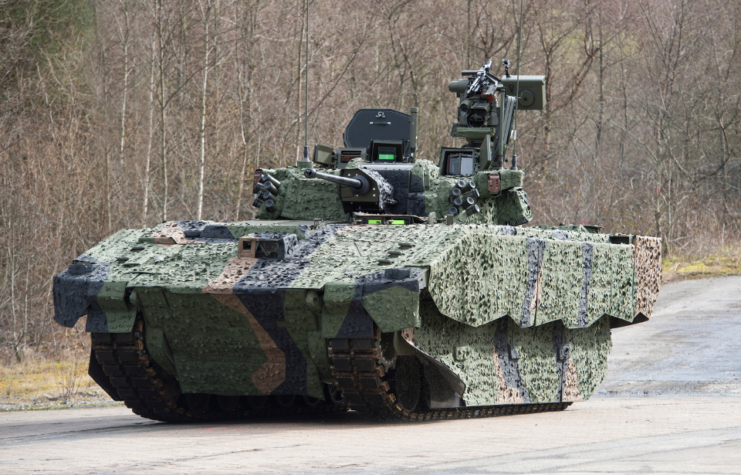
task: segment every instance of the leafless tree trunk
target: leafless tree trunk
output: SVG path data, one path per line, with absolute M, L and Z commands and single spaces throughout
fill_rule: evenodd
M 29 285 L 29 280 L 30 266 L 26 266 L 26 274 L 24 294 L 24 311 L 23 326 L 22 343 L 21 347 L 24 353 L 27 347 L 28 333 L 28 307 Z
M 13 223 L 11 223 L 11 246 L 8 250 L 10 263 L 10 303 L 12 318 L 12 341 L 13 343 L 15 356 L 18 357 L 18 348 L 17 323 L 15 297 L 15 276 L 16 270 L 15 266 L 16 262 L 16 257 L 14 249 L 14 238 L 13 234 L 14 228 Z
M 126 118 L 127 96 L 129 88 L 128 82 L 130 73 L 129 62 L 129 46 L 130 24 L 128 5 L 126 0 L 118 0 L 123 10 L 124 19 L 123 32 L 121 25 L 118 25 L 120 39 L 121 39 L 123 54 L 123 83 L 122 98 L 120 118 L 120 138 L 119 155 L 120 165 L 123 166 L 124 162 L 124 153 L 126 134 Z
M 595 141 L 595 150 L 598 156 L 600 151 L 601 139 L 604 122 L 604 110 L 605 106 L 604 87 L 604 78 L 605 70 L 603 49 L 603 30 L 602 26 L 603 19 L 602 15 L 603 9 L 603 4 L 604 0 L 599 0 L 598 15 L 598 32 L 599 48 L 598 59 L 599 63 L 598 78 L 598 117 L 596 126 Z
M 158 97 L 160 117 L 160 152 L 162 164 L 163 184 L 162 211 L 162 220 L 167 221 L 168 189 L 169 191 L 167 159 L 167 117 L 166 112 L 169 99 L 167 93 L 167 89 L 165 73 L 166 35 L 165 27 L 166 29 L 163 7 L 163 0 L 155 0 L 155 25 L 157 40 L 158 52 L 157 56 L 158 60 L 159 98 Z
M 200 168 L 199 181 L 198 204 L 197 219 L 202 220 L 203 199 L 204 185 L 204 176 L 206 145 L 206 138 L 205 134 L 206 122 L 206 103 L 208 80 L 208 75 L 210 67 L 209 60 L 209 55 L 211 47 L 209 33 L 210 16 L 212 7 L 210 0 L 207 0 L 205 6 L 203 1 L 199 0 L 199 4 L 204 30 L 204 48 L 203 71 L 203 78 L 201 92 L 200 132 Z
M 146 227 L 148 211 L 149 194 L 150 186 L 150 177 L 151 155 L 154 130 L 153 118 L 154 112 L 154 94 L 155 86 L 154 79 L 156 50 L 155 49 L 155 43 L 153 40 L 151 47 L 150 76 L 149 80 L 148 117 L 148 136 L 146 157 L 145 162 L 143 207 L 142 214 L 142 226 Z
M 237 196 L 235 220 L 239 222 L 244 185 L 245 176 L 249 153 L 246 127 L 245 126 L 245 120 L 244 101 L 245 103 L 243 76 L 244 75 L 241 66 L 238 72 L 238 90 L 239 122 L 240 137 L 242 145 L 243 157 L 239 183 L 239 190 Z M 259 147 L 260 143 L 258 137 L 258 151 L 256 160 L 259 159 Z M 239 61 L 239 55 L 236 55 L 237 61 Z

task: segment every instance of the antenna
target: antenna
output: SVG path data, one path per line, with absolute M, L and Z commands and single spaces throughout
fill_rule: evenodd
M 517 165 L 517 157 L 516 153 L 517 147 L 517 123 L 519 104 L 519 92 L 520 70 L 521 46 L 521 39 L 523 19 L 523 0 L 520 0 L 520 14 L 518 34 L 517 68 L 516 94 L 515 96 L 516 100 L 514 118 L 514 143 L 513 145 L 512 170 L 518 170 Z
M 304 117 L 305 125 L 305 141 L 302 162 L 309 162 L 308 133 L 308 93 L 309 71 L 309 0 L 306 0 L 306 40 L 305 75 L 305 119 Z

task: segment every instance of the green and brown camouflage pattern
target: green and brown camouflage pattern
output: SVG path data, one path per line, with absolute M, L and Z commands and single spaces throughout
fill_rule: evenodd
M 503 168 L 516 109 L 539 110 L 545 102 L 543 76 L 496 78 L 490 74 L 491 62 L 448 85 L 461 101 L 451 135 L 470 140 L 461 148 L 441 148 L 439 164 L 416 157 L 417 108 L 411 116 L 388 110 L 359 110 L 345 132 L 345 149 L 317 145 L 314 163 L 305 160 L 292 167 L 256 171 L 254 187 L 257 219 L 243 222 L 171 221 L 149 229 L 119 231 L 80 256 L 54 280 L 55 321 L 70 328 L 85 314 L 87 331 L 93 333 L 90 374 L 115 399 L 122 400 L 137 413 L 159 420 L 193 420 L 215 394 L 226 418 L 237 415 L 238 400 L 260 405 L 269 397 L 279 406 L 283 396 L 302 395 L 305 404 L 328 399 L 335 403 L 338 388 L 349 408 L 382 409 L 420 421 L 430 414 L 414 411 L 424 389 L 428 409 L 502 405 L 552 410 L 591 396 L 606 375 L 611 328 L 648 320 L 658 293 L 661 270 L 661 240 L 652 237 L 600 234 L 591 226 L 521 227 L 533 219 L 522 170 Z M 494 413 L 490 409 L 459 412 L 467 417 Z
M 419 216 L 428 216 L 432 213 L 439 217 L 444 217 L 448 213 L 450 192 L 458 180 L 474 181 L 481 196 L 481 212 L 470 216 L 461 212 L 453 218 L 456 223 L 480 223 L 520 225 L 531 221 L 533 216 L 527 196 L 523 189 L 524 171 L 506 169 L 483 171 L 471 177 L 451 176 L 441 176 L 438 167 L 430 160 L 418 159 L 410 166 L 409 201 L 408 214 Z M 350 215 L 344 212 L 336 184 L 324 181 L 304 178 L 303 169 L 296 167 L 278 168 L 262 170 L 284 183 L 275 203 L 277 208 L 275 212 L 268 212 L 264 204 L 259 209 L 256 219 L 265 220 L 279 219 L 298 220 L 310 220 L 321 219 L 327 221 L 349 222 Z M 488 190 L 488 176 L 496 173 L 500 178 L 500 192 L 492 195 Z M 357 168 L 365 165 L 359 159 L 348 163 L 348 168 Z M 340 170 L 322 169 L 325 173 L 338 175 Z
M 167 222 L 146 230 L 121 230 L 82 255 L 54 280 L 55 320 L 69 328 L 87 313 L 87 332 L 129 333 L 139 312 L 145 321 L 147 351 L 164 370 L 177 377 L 182 392 L 227 395 L 301 394 L 323 399 L 322 382 L 332 379 L 327 348 L 333 338 L 370 338 L 376 326 L 384 333 L 397 333 L 418 350 L 440 361 L 465 384 L 463 399 L 468 406 L 588 398 L 604 377 L 610 344 L 609 327 L 647 320 L 655 302 L 660 274 L 660 240 L 637 236 L 621 237 L 587 232 L 586 228 L 544 229 L 480 223 L 485 215 L 493 221 L 511 206 L 507 191 L 489 199 L 491 213 L 458 217 L 456 224 L 358 225 L 342 223 L 341 205 L 314 208 L 300 204 L 337 198 L 337 184 L 303 178 L 294 167 L 272 171 L 282 182 L 280 211 L 263 219 L 233 223 L 194 221 Z M 240 255 L 239 238 L 280 241 L 283 254 L 279 260 Z M 436 209 L 435 190 L 444 189 L 453 178 L 434 176 L 435 167 L 422 165 L 422 183 L 428 183 L 430 209 Z M 559 377 L 562 372 L 570 384 L 562 396 Z M 512 172 L 512 184 L 521 184 L 521 172 Z M 521 216 L 530 209 L 521 205 Z

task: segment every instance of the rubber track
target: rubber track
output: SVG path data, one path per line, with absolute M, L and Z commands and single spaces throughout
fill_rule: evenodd
M 251 418 L 262 418 L 301 414 L 317 414 L 347 411 L 346 407 L 326 402 L 315 407 L 297 406 L 284 408 L 270 407 L 259 409 L 228 411 L 213 411 L 198 413 L 178 405 L 179 394 L 177 382 L 173 379 L 163 375 L 147 354 L 143 338 L 144 333 L 142 319 L 137 319 L 132 333 L 93 333 L 91 337 L 96 359 L 126 405 L 137 415 L 154 420 L 166 422 L 203 422 L 233 420 Z
M 489 417 L 507 415 L 560 411 L 573 404 L 570 402 L 481 406 L 444 409 L 435 409 L 411 412 L 398 403 L 387 382 L 383 379 L 385 375 L 384 366 L 380 363 L 382 356 L 380 345 L 380 331 L 377 330 L 375 339 L 332 339 L 329 349 L 329 355 L 334 383 L 342 393 L 343 399 L 352 410 L 375 413 L 379 415 L 387 415 L 410 421 L 421 421 Z

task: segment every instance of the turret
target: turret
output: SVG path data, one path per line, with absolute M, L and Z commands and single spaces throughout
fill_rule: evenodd
M 388 109 L 364 109 L 355 113 L 343 135 L 343 146 L 338 148 L 317 144 L 314 149 L 312 169 L 304 160 L 297 167 L 260 171 L 255 176 L 255 206 L 259 208 L 258 218 L 273 219 L 327 220 L 374 224 L 405 224 L 437 221 L 429 217 L 447 217 L 445 222 L 470 222 L 517 225 L 528 222 L 532 217 L 527 196 L 522 188 L 524 173 L 515 169 L 503 169 L 507 147 L 513 135 L 513 121 L 516 110 L 541 110 L 544 103 L 544 76 L 510 76 L 507 61 L 502 79 L 492 75 L 490 61 L 479 69 L 462 71 L 463 78 L 451 82 L 448 87 L 459 98 L 457 118 L 450 135 L 467 139 L 467 143 L 461 147 L 442 147 L 438 164 L 422 158 L 418 144 L 418 108 L 412 108 L 410 115 Z

